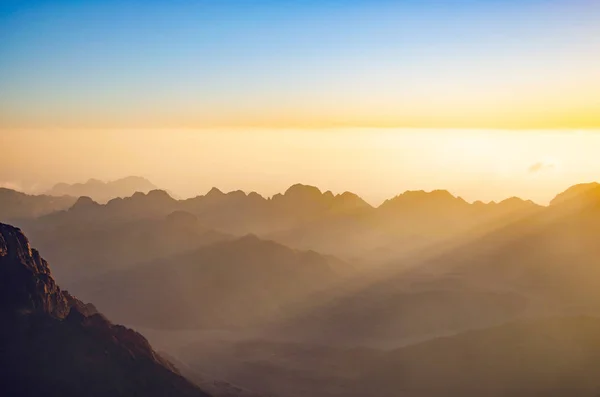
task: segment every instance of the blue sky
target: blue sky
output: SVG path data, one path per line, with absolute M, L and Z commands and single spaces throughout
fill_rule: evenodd
M 436 127 L 470 125 L 482 127 L 503 115 L 515 123 L 536 126 L 545 109 L 555 114 L 558 127 L 577 118 L 593 125 L 588 116 L 600 109 L 597 93 L 600 59 L 600 6 L 593 1 L 564 0 L 478 1 L 459 0 L 391 1 L 190 1 L 8 1 L 0 3 L 0 127 L 142 127 L 283 126 L 374 125 L 419 127 L 423 120 L 434 119 Z

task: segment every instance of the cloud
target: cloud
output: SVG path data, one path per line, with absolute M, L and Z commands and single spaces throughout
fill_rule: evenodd
M 539 162 L 532 164 L 528 169 L 529 173 L 537 173 L 551 170 L 555 168 L 555 164 L 552 163 Z

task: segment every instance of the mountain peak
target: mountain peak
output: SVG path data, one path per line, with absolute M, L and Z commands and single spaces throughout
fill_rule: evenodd
M 159 189 L 155 189 L 150 191 L 145 195 L 149 198 L 161 199 L 165 199 L 172 200 L 172 197 L 164 190 Z
M 91 198 L 87 196 L 80 196 L 70 209 L 71 211 L 75 211 L 85 209 L 96 208 L 100 206 L 100 205 Z
M 361 206 L 370 207 L 370 205 L 359 196 L 357 194 L 347 191 L 346 191 L 341 194 L 336 195 L 335 198 L 338 201 L 348 204 L 352 204 L 356 206 Z
M 322 195 L 320 189 L 314 186 L 301 184 L 294 184 L 285 191 L 284 196 L 309 196 L 316 197 Z
M 510 206 L 538 206 L 533 201 L 529 200 L 525 200 L 521 198 L 515 196 L 511 197 L 510 197 L 503 200 L 498 203 L 499 205 Z
M 444 201 L 448 202 L 457 201 L 461 201 L 466 203 L 462 198 L 454 196 L 447 190 L 438 189 L 428 192 L 421 190 L 410 190 L 403 193 L 391 199 L 386 200 L 386 203 L 399 202 L 413 202 L 417 203 L 422 202 L 440 202 Z
M 549 204 L 552 206 L 569 202 L 582 204 L 596 201 L 600 202 L 600 184 L 596 182 L 589 183 L 583 183 L 572 186 L 563 192 L 558 194 Z
M 206 197 L 219 197 L 224 195 L 224 194 L 221 190 L 216 187 L 214 187 L 210 189 L 210 190 L 206 195 Z

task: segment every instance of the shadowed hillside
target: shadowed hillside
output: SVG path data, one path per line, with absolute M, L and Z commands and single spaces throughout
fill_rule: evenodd
M 125 220 L 118 222 L 97 224 L 90 222 L 69 221 L 64 224 L 49 225 L 35 224 L 28 228 L 28 234 L 37 246 L 54 265 L 54 272 L 64 285 L 72 285 L 79 280 L 92 278 L 111 271 L 123 269 L 144 262 L 166 258 L 221 241 L 233 239 L 233 237 L 208 228 L 201 223 L 195 215 L 181 211 L 175 211 L 161 218 Z M 90 202 L 90 207 L 96 205 Z
M 261 240 L 255 236 L 249 235 L 236 240 L 220 242 L 194 251 L 140 264 L 126 270 L 113 272 L 76 285 L 77 290 L 85 297 L 95 301 L 99 307 L 114 318 L 133 324 L 159 328 L 216 328 L 255 324 L 276 319 L 284 314 L 287 306 L 337 282 L 353 270 L 350 265 L 336 258 L 324 256 L 314 252 L 297 251 L 270 241 Z

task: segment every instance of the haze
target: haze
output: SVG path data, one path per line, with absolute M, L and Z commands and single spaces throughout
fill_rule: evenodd
M 213 185 L 224 191 L 238 190 L 253 191 L 269 196 L 283 191 L 292 184 L 302 182 L 335 192 L 353 191 L 375 205 L 406 190 L 430 190 L 443 188 L 470 201 L 481 200 L 497 200 L 517 196 L 545 204 L 558 192 L 571 185 L 598 179 L 600 136 L 596 131 L 483 131 L 370 129 L 284 130 L 112 130 L 4 131 L 0 137 L 2 147 L 12 148 L 0 158 L 0 184 L 33 193 L 43 191 L 58 182 L 83 182 L 91 177 L 112 180 L 129 175 L 143 176 L 177 196 L 190 197 L 206 193 Z

